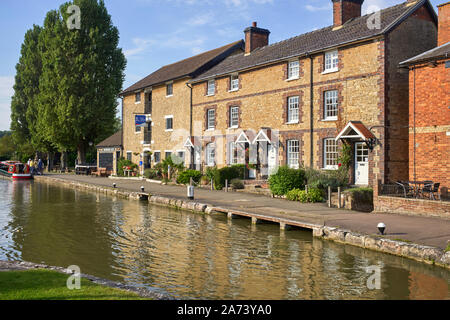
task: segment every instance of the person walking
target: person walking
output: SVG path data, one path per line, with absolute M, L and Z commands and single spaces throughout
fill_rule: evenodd
M 34 160 L 30 160 L 29 165 L 31 174 L 34 175 L 35 173 L 35 164 Z
M 38 160 L 37 168 L 38 174 L 41 175 L 43 174 L 43 163 L 41 159 Z

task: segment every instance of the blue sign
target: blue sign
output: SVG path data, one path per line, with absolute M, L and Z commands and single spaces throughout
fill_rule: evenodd
M 136 126 L 140 126 L 146 123 L 146 116 L 144 115 L 136 115 L 135 118 L 135 124 Z

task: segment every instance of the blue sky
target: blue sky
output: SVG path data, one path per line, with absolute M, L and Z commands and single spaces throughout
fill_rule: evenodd
M 270 43 L 276 42 L 332 24 L 332 0 L 160 0 L 104 0 L 115 25 L 120 31 L 120 45 L 127 58 L 126 80 L 124 84 L 124 89 L 162 66 L 238 40 L 243 39 L 243 30 L 250 25 L 252 21 L 257 21 L 259 27 L 271 30 Z M 10 125 L 10 98 L 13 94 L 12 86 L 14 82 L 15 66 L 18 61 L 24 34 L 34 24 L 42 25 L 46 12 L 59 7 L 65 0 L 1 0 L 0 9 L 0 27 L 2 41 L 0 55 L 0 130 L 8 130 Z M 402 0 L 366 0 L 363 6 L 363 15 L 372 6 L 383 8 L 403 2 Z M 434 6 L 445 1 L 431 1 Z

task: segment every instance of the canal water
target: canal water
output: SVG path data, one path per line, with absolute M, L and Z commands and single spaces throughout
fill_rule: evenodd
M 144 287 L 179 298 L 194 299 L 450 299 L 450 271 L 402 258 L 313 238 L 310 232 L 297 230 L 281 231 L 278 225 L 265 224 L 252 226 L 248 219 L 228 220 L 225 215 L 206 216 L 123 199 L 35 182 L 15 182 L 0 180 L 0 260 L 21 260 L 58 266 L 79 265 L 81 272 L 139 287 Z M 377 286 L 376 272 L 366 272 L 371 265 L 379 268 L 380 289 L 372 289 Z

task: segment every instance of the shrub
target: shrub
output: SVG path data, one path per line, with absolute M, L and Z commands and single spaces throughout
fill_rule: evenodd
M 158 169 L 162 171 L 163 178 L 167 180 L 169 171 L 169 165 L 170 167 L 170 175 L 172 179 L 177 177 L 179 173 L 183 171 L 184 169 L 184 164 L 183 162 L 179 162 L 175 163 L 172 158 L 178 159 L 180 159 L 173 155 L 163 160 L 162 163 L 158 164 L 159 165 Z
M 120 176 L 124 176 L 124 171 L 123 167 L 130 167 L 131 170 L 134 170 L 138 168 L 138 165 L 133 163 L 133 162 L 122 157 L 122 158 L 119 159 L 118 166 L 118 175 Z
M 145 178 L 149 179 L 160 180 L 162 179 L 162 175 L 161 171 L 155 168 L 145 169 L 144 174 Z
M 239 189 L 244 189 L 245 187 L 243 182 L 239 179 L 232 179 L 231 181 L 231 185 L 234 189 L 238 190 Z
M 343 187 L 347 186 L 348 182 L 348 178 L 347 171 L 344 169 L 333 170 L 331 171 L 318 170 L 310 168 L 306 168 L 306 175 L 307 183 L 309 187 L 324 190 L 326 190 L 330 185 L 334 191 L 339 187 Z
M 178 182 L 176 183 L 188 185 L 190 182 L 190 178 L 192 178 L 194 183 L 199 183 L 202 176 L 202 174 L 200 171 L 192 170 L 189 169 L 189 170 L 182 171 L 178 176 L 176 181 Z
M 298 189 L 304 188 L 306 180 L 305 177 L 305 171 L 302 169 L 292 169 L 286 166 L 283 166 L 278 169 L 276 173 L 270 176 L 269 181 L 269 185 L 270 189 L 274 195 L 285 195 L 290 191 L 297 188 Z
M 304 190 L 297 189 L 293 189 L 286 194 L 286 198 L 289 200 L 294 201 L 298 201 L 304 203 L 310 202 L 313 203 L 318 202 L 322 202 L 323 200 L 323 193 L 321 190 L 317 189 L 310 189 L 309 188 L 308 193 Z
M 215 167 L 212 168 L 210 167 L 206 169 L 206 175 L 209 180 L 213 179 L 215 189 L 220 190 L 224 188 L 225 184 L 225 180 L 230 181 L 237 178 L 242 178 L 244 175 L 244 165 L 234 165 L 232 166 L 219 169 Z

